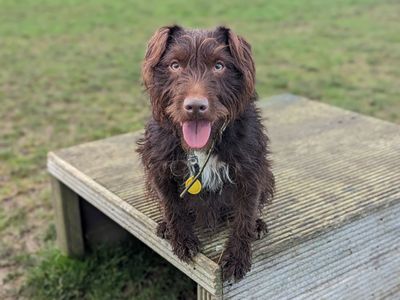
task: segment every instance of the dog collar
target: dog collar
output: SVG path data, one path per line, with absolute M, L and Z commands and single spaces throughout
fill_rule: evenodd
M 198 162 L 198 158 L 192 149 L 188 155 L 188 163 L 191 169 L 191 173 L 196 174 L 189 177 L 185 182 L 185 188 L 180 195 L 180 198 L 183 198 L 186 193 L 189 193 L 194 195 L 200 193 L 202 189 L 202 185 L 200 179 L 199 179 L 210 158 L 213 151 L 215 147 L 216 142 L 216 138 L 213 138 L 211 146 L 207 154 L 204 164 L 200 168 Z M 222 138 L 222 135 L 226 128 L 228 124 L 228 120 L 225 120 L 219 132 L 219 137 Z

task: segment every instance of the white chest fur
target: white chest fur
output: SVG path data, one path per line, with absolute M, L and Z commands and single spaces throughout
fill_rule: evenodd
M 224 183 L 228 182 L 233 183 L 229 175 L 229 166 L 225 163 L 219 160 L 216 155 L 211 155 L 210 158 L 201 175 L 201 180 L 203 187 L 207 190 L 215 192 L 221 190 Z M 200 168 L 204 165 L 207 155 L 205 152 L 199 151 L 195 151 L 195 155 L 198 157 L 198 161 Z

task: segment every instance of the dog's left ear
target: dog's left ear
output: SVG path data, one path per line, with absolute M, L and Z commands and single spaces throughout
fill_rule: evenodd
M 223 37 L 225 43 L 229 46 L 229 50 L 231 54 L 235 61 L 235 64 L 244 77 L 247 95 L 251 96 L 254 94 L 255 86 L 255 67 L 254 62 L 252 57 L 252 53 L 250 44 L 243 38 L 235 34 L 231 29 L 221 26 L 215 30 Z
M 167 48 L 169 40 L 172 34 L 182 29 L 179 25 L 174 25 L 172 26 L 167 26 L 159 28 L 153 35 L 149 41 L 147 47 L 147 49 L 142 67 L 142 77 L 144 85 L 148 89 L 153 81 L 153 75 L 154 69 L 159 62 L 162 56 Z

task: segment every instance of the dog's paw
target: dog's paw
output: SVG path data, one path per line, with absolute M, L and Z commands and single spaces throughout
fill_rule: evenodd
M 261 219 L 257 219 L 256 222 L 256 227 L 257 239 L 262 239 L 268 232 L 267 224 Z
M 222 273 L 222 277 L 224 281 L 227 281 L 232 279 L 236 282 L 242 279 L 248 271 L 250 271 L 251 267 L 251 263 L 248 261 L 242 260 L 242 258 L 229 255 L 223 255 L 223 257 L 220 264 L 221 265 Z
M 193 257 L 200 251 L 200 242 L 198 238 L 193 234 L 189 235 L 175 239 L 172 243 L 173 250 L 174 254 L 178 256 L 178 258 L 185 262 L 189 262 L 192 261 Z
M 170 234 L 168 229 L 167 224 L 165 221 L 163 221 L 159 223 L 156 230 L 156 235 L 161 238 L 169 240 L 168 239 L 170 238 Z
M 245 243 L 241 245 L 239 243 L 232 248 L 229 247 L 225 250 L 220 263 L 222 274 L 223 281 L 227 281 L 232 279 L 236 282 L 243 278 L 247 272 L 251 270 L 251 254 L 250 245 L 246 244 Z

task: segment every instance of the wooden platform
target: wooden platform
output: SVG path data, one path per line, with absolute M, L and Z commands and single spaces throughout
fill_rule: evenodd
M 69 255 L 83 255 L 85 235 L 81 225 L 87 217 L 83 212 L 78 195 L 149 246 L 199 284 L 199 299 L 400 299 L 400 126 L 290 95 L 282 95 L 260 102 L 272 143 L 274 170 L 277 180 L 277 193 L 272 205 L 266 209 L 264 216 L 271 232 L 263 239 L 253 243 L 253 266 L 251 271 L 239 284 L 221 283 L 217 262 L 227 236 L 227 228 L 221 228 L 217 233 L 201 232 L 202 249 L 192 265 L 183 263 L 174 256 L 168 243 L 155 235 L 156 224 L 162 218 L 157 203 L 148 200 L 144 194 L 142 169 L 135 151 L 135 142 L 140 133 L 126 134 L 49 153 L 48 158 L 48 168 L 53 177 L 53 189 L 58 223 L 57 228 L 60 247 Z

